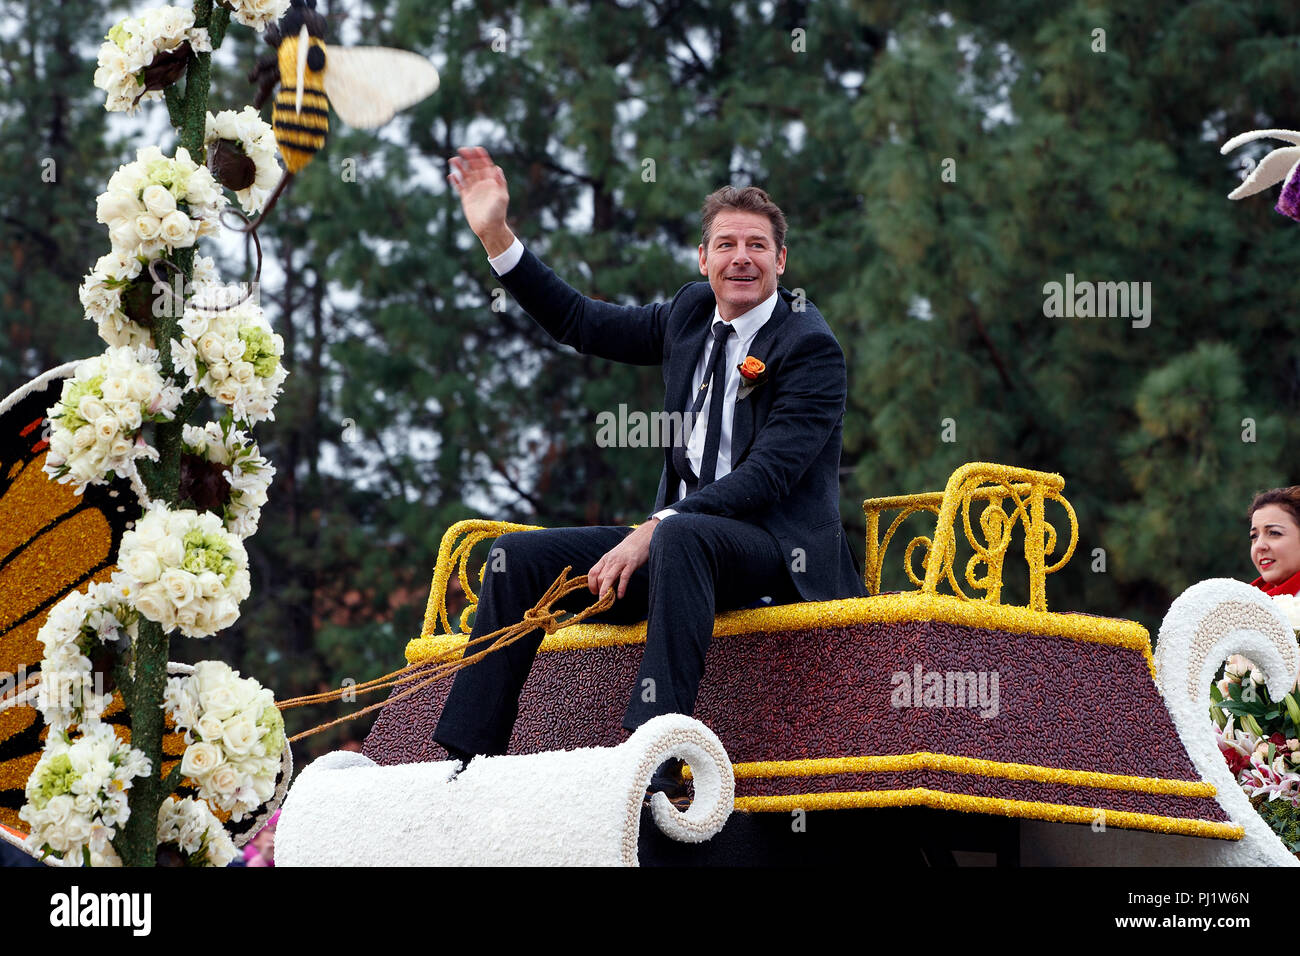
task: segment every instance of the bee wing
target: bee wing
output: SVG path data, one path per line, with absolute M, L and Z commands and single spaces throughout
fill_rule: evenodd
M 368 129 L 383 125 L 398 111 L 420 101 L 438 88 L 439 75 L 435 67 L 424 57 L 409 51 L 383 47 L 341 47 L 336 45 L 329 48 L 324 80 L 325 91 L 333 108 L 344 121 L 354 127 Z
M 1273 150 L 1258 163 L 1242 183 L 1228 195 L 1228 199 L 1240 199 L 1262 191 L 1286 179 L 1289 173 L 1300 161 L 1300 145 Z

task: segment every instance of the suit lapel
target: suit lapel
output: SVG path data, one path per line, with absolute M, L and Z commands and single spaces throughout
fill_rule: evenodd
M 733 417 L 731 445 L 731 468 L 735 468 L 746 454 L 754 436 L 754 405 L 757 400 L 757 393 L 772 386 L 770 380 L 758 389 L 751 390 L 743 399 L 737 400 Z M 780 290 L 771 316 L 759 330 L 746 353 L 765 363 L 775 338 L 778 327 L 790 316 L 791 310 Z
M 688 412 L 693 404 L 692 381 L 698 360 L 708 338 L 712 317 L 717 306 L 711 293 L 696 307 L 681 338 L 674 347 L 667 382 L 668 391 L 666 409 L 683 413 Z

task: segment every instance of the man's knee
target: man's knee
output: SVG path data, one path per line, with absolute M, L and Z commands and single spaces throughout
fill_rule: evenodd
M 702 525 L 711 515 L 679 514 L 660 521 L 656 527 L 650 541 L 650 551 L 652 555 L 656 553 L 671 554 L 700 548 L 704 540 Z

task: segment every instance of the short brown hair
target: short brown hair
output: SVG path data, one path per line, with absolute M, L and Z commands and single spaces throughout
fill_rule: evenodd
M 772 227 L 775 253 L 783 247 L 787 229 L 787 222 L 783 213 L 763 189 L 755 186 L 747 186 L 739 189 L 731 185 L 727 185 L 710 194 L 705 200 L 702 209 L 702 243 L 707 251 L 712 223 L 717 214 L 725 209 L 757 213 L 768 217 Z
M 1291 515 L 1296 524 L 1300 528 L 1300 484 L 1283 488 L 1277 488 L 1262 492 L 1256 495 L 1251 504 L 1248 513 L 1248 520 L 1253 518 L 1254 513 L 1261 507 L 1272 504 L 1280 506 Z

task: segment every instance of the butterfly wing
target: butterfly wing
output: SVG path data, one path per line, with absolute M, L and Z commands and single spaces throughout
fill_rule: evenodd
M 46 410 L 59 400 L 64 379 L 75 373 L 76 361 L 50 371 L 0 401 L 0 837 L 17 845 L 27 826 L 17 815 L 25 800 L 25 785 L 43 750 L 46 732 L 39 710 L 30 705 L 3 706 L 3 698 L 16 696 L 16 685 L 39 670 L 44 650 L 36 636 L 50 608 L 67 594 L 111 577 L 122 535 L 141 513 L 137 498 L 125 478 L 104 486 L 90 485 L 81 496 L 44 475 Z M 217 812 L 238 846 L 250 839 L 280 804 L 292 772 L 291 754 L 286 744 L 274 798 L 255 815 L 231 824 L 226 813 Z M 163 741 L 162 775 L 167 775 L 183 755 L 186 743 L 168 718 Z M 129 716 L 117 691 L 102 717 L 125 741 L 130 738 Z M 197 795 L 188 778 L 176 792 L 181 797 Z
M 436 68 L 424 57 L 409 51 L 383 47 L 344 47 L 333 45 L 328 50 L 324 81 L 326 94 L 338 115 L 351 126 L 364 129 L 375 128 L 388 121 L 396 112 L 422 100 L 438 89 L 439 75 Z
M 127 480 L 89 487 L 78 497 L 68 485 L 53 482 L 42 471 L 47 450 L 45 411 L 59 400 L 64 378 L 75 373 L 75 361 L 46 373 L 0 401 L 0 697 L 13 692 L 16 683 L 39 671 L 44 649 L 36 637 L 49 609 L 67 594 L 110 576 L 122 534 L 141 511 Z M 39 712 L 27 705 L 0 710 L 0 824 L 25 829 L 16 814 L 23 804 L 25 784 L 42 751 L 45 731 Z

